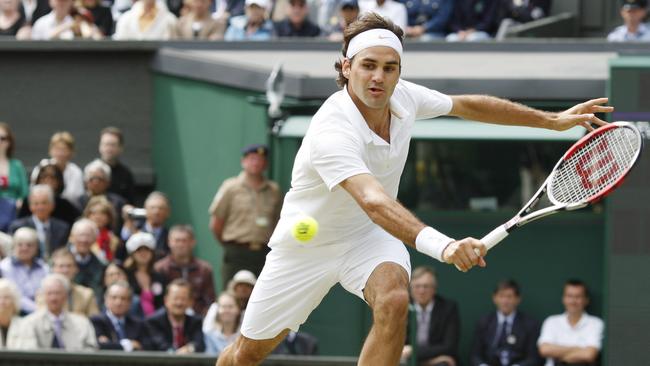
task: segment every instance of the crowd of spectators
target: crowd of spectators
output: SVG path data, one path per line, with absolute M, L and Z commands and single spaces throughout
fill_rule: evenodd
M 3 0 L 0 4 L 0 36 L 8 36 L 20 39 L 95 39 L 110 38 L 118 40 L 151 40 L 192 39 L 237 41 L 242 40 L 265 40 L 288 37 L 320 37 L 338 40 L 343 29 L 362 13 L 375 12 L 387 17 L 405 30 L 407 37 L 419 40 L 446 39 L 450 41 L 476 41 L 493 38 L 502 21 L 526 22 L 543 18 L 550 13 L 551 0 L 136 0 Z
M 13 156 L 16 141 L 8 124 L 0 123 L 0 277 L 0 348 L 24 350 L 55 349 L 78 351 L 99 349 L 164 351 L 179 354 L 202 352 L 217 354 L 237 336 L 241 319 L 256 281 L 255 273 L 233 264 L 224 290 L 217 297 L 211 264 L 195 256 L 196 237 L 191 225 L 168 225 L 172 204 L 164 193 L 153 190 L 144 200 L 143 208 L 136 208 L 133 173 L 120 160 L 124 145 L 123 132 L 110 126 L 100 132 L 98 156 L 82 169 L 74 163 L 75 139 L 69 132 L 57 132 L 50 138 L 49 157 L 39 162 L 29 175 L 20 160 Z M 245 149 L 242 165 L 251 168 L 263 191 L 271 186 L 275 196 L 279 189 L 261 178 L 266 165 L 266 155 L 258 147 Z M 306 334 L 297 333 L 275 353 L 317 352 L 316 341 Z M 265 246 L 278 214 L 281 199 L 278 194 L 257 240 Z M 216 212 L 230 212 L 232 208 L 228 199 L 217 204 Z M 260 227 L 260 215 L 252 227 Z M 310 340 L 309 347 L 304 346 L 304 339 Z M 262 268 L 255 264 L 256 273 Z

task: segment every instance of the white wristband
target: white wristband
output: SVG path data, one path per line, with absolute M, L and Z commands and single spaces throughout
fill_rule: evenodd
M 443 262 L 442 256 L 443 252 L 447 245 L 455 240 L 439 232 L 431 227 L 426 227 L 420 231 L 416 238 L 415 244 L 418 251 L 442 262 Z

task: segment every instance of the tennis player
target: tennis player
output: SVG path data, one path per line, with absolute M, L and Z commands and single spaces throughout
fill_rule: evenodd
M 456 240 L 423 223 L 396 201 L 399 181 L 405 164 L 415 120 L 450 115 L 478 121 L 564 130 L 579 125 L 592 130 L 591 123 L 606 124 L 592 113 L 612 111 L 611 107 L 602 106 L 606 98 L 592 100 L 560 113 L 545 112 L 489 96 L 449 96 L 400 79 L 403 31 L 391 22 L 371 12 L 351 25 L 344 33 L 343 59 L 335 64 L 341 89 L 328 98 L 313 118 L 294 162 L 291 190 L 286 195 L 280 219 L 269 244 L 272 249 L 251 296 L 241 327 L 241 336 L 218 357 L 217 366 L 258 365 L 291 330 L 297 330 L 333 286 L 339 283 L 348 291 L 366 301 L 372 309 L 374 322 L 360 355 L 359 365 L 396 365 L 399 361 L 406 330 L 410 260 L 404 243 L 437 260 L 455 265 L 463 272 L 475 266 L 484 266 L 485 247 L 479 240 L 472 238 Z M 319 233 L 306 244 L 300 243 L 290 235 L 293 223 L 305 214 L 319 221 Z

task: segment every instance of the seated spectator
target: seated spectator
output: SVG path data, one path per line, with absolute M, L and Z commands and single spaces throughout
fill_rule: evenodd
M 213 18 L 210 12 L 211 0 L 188 0 L 188 13 L 181 17 L 176 26 L 176 32 L 177 38 L 182 39 L 223 40 L 228 20 L 226 17 Z
M 166 196 L 162 192 L 154 191 L 148 195 L 144 204 L 145 214 L 144 223 L 133 218 L 129 214 L 134 206 L 126 205 L 123 209 L 123 214 L 124 224 L 121 233 L 122 240 L 126 242 L 132 233 L 139 231 L 151 233 L 156 238 L 155 259 L 157 260 L 166 256 L 169 252 L 168 235 L 169 231 L 166 226 L 166 221 L 169 217 L 170 213 L 170 203 Z
M 70 284 L 67 278 L 60 274 L 50 274 L 43 281 L 41 288 L 46 305 L 45 309 L 40 309 L 24 318 L 19 331 L 20 337 L 20 348 L 28 350 L 55 349 L 70 351 L 88 351 L 97 349 L 97 342 L 92 324 L 87 317 L 68 312 L 65 307 L 67 296 L 69 292 Z
M 245 0 L 245 15 L 234 16 L 230 18 L 230 24 L 227 29 L 224 37 L 226 41 L 261 41 L 270 40 L 273 34 L 273 24 L 271 20 L 267 18 L 267 9 L 269 4 L 268 0 Z
M 73 0 L 50 0 L 51 12 L 37 20 L 32 28 L 31 37 L 34 40 L 46 40 L 61 39 L 70 40 L 75 38 L 72 28 L 74 21 L 71 15 L 73 7 Z
M 223 292 L 219 297 L 216 303 L 218 309 L 212 318 L 205 317 L 204 323 L 210 323 L 210 331 L 204 332 L 204 336 L 206 347 L 206 353 L 218 355 L 229 345 L 234 342 L 239 333 L 239 329 L 241 318 L 241 311 L 233 294 L 229 292 Z
M 91 249 L 96 256 L 103 262 L 112 262 L 114 259 L 122 262 L 124 258 L 119 258 L 115 255 L 121 251 L 122 244 L 119 238 L 114 234 L 112 230 L 115 224 L 116 215 L 112 204 L 103 196 L 97 196 L 91 198 L 86 205 L 84 212 L 84 217 L 90 219 L 97 225 L 99 232 L 97 236 L 97 240 L 93 245 Z
M 19 348 L 18 344 L 19 338 L 17 333 L 21 326 L 22 319 L 18 316 L 20 309 L 21 294 L 12 281 L 4 278 L 0 278 L 0 350 L 9 350 Z
M 115 127 L 107 127 L 102 130 L 100 136 L 99 148 L 100 158 L 104 163 L 108 164 L 111 170 L 110 175 L 110 184 L 107 190 L 122 197 L 129 203 L 134 203 L 135 187 L 135 182 L 132 171 L 124 164 L 120 161 L 120 157 L 123 152 L 124 146 L 124 138 L 121 130 Z
M 343 40 L 343 33 L 351 23 L 357 20 L 359 16 L 359 6 L 357 0 L 342 0 L 340 3 L 339 17 L 334 17 L 332 18 L 335 22 L 329 30 L 329 34 L 328 38 L 330 41 L 334 41 L 338 42 Z
M 391 20 L 394 24 L 398 26 L 403 30 L 407 28 L 407 11 L 405 5 L 394 0 L 363 0 L 359 2 L 361 13 L 362 14 L 373 12 L 387 19 Z
M 193 256 L 193 250 L 196 244 L 194 232 L 192 228 L 188 225 L 176 225 L 171 228 L 169 234 L 170 254 L 166 257 L 156 262 L 154 269 L 165 277 L 168 282 L 181 278 L 188 281 L 192 285 L 193 299 L 193 310 L 202 317 L 215 299 L 215 290 L 213 280 L 213 273 L 210 264 Z
M 472 42 L 490 40 L 494 35 L 498 26 L 498 7 L 501 0 L 456 0 L 452 17 L 449 26 L 451 33 L 447 35 L 446 40 L 451 42 L 464 41 Z
M 9 225 L 16 217 L 16 210 L 21 207 L 29 192 L 25 170 L 20 160 L 12 158 L 15 146 L 14 136 L 8 124 L 0 121 L 0 230 L 5 232 L 9 229 Z M 0 36 L 3 36 L 3 26 L 12 26 L 4 22 L 10 21 L 10 17 L 15 16 L 19 16 L 18 9 L 18 2 L 15 0 L 8 0 L 0 3 Z M 13 15 L 7 15 L 7 9 L 12 4 L 14 13 Z
M 39 172 L 39 167 L 48 163 L 52 163 L 58 166 L 63 173 L 64 180 L 63 191 L 60 195 L 71 203 L 76 205 L 79 199 L 84 193 L 84 189 L 83 174 L 80 168 L 75 163 L 71 162 L 75 149 L 75 142 L 73 136 L 68 132 L 57 132 L 50 138 L 49 151 L 50 159 L 44 159 L 32 172 L 31 181 L 35 182 Z M 55 1 L 71 2 L 71 0 L 51 0 Z
M 279 37 L 316 37 L 320 35 L 320 28 L 308 19 L 309 8 L 306 0 L 290 0 L 289 3 L 290 4 L 287 10 L 287 18 L 274 24 L 275 34 Z
M 543 323 L 540 336 L 537 342 L 540 355 L 546 358 L 546 366 L 557 366 L 578 365 L 583 366 L 596 365 L 601 347 L 604 329 L 603 321 L 599 318 L 588 314 L 585 310 L 589 302 L 589 294 L 585 283 L 579 280 L 568 280 L 564 286 L 562 301 L 565 308 L 565 313 L 548 317 Z
M 242 319 L 256 281 L 256 276 L 251 271 L 245 270 L 239 270 L 234 276 L 228 284 L 227 288 L 227 292 L 232 294 L 241 312 L 241 317 Z M 214 302 L 210 306 L 203 322 L 203 332 L 208 333 L 214 330 L 215 323 L 212 321 L 216 318 L 219 308 L 218 302 Z
M 517 309 L 521 301 L 519 286 L 514 280 L 506 280 L 497 284 L 492 298 L 497 310 L 481 318 L 478 322 L 474 336 L 474 342 L 471 353 L 471 365 L 476 366 L 501 365 L 507 366 L 522 365 L 540 365 L 542 361 L 538 354 L 536 344 L 539 333 L 539 323 Z
M 128 314 L 129 309 L 131 305 L 132 293 L 128 283 L 124 281 L 117 281 L 110 285 L 105 294 L 105 311 L 91 318 L 100 349 L 121 350 L 128 352 L 146 349 L 145 345 L 148 337 L 146 333 L 144 322 Z
M 106 266 L 102 275 L 102 283 L 101 296 L 98 300 L 98 303 L 103 303 L 102 301 L 109 286 L 118 281 L 128 282 L 128 278 L 125 270 L 119 263 L 111 262 Z
M 18 228 L 24 227 L 28 227 L 36 229 L 39 240 L 39 257 L 47 261 L 50 255 L 53 251 L 66 245 L 69 231 L 69 226 L 63 221 L 50 216 L 54 209 L 54 193 L 50 186 L 39 184 L 31 187 L 29 197 L 29 205 L 32 215 L 27 217 L 20 218 L 11 223 L 10 228 L 10 232 L 14 233 Z
M 42 281 L 48 273 L 49 268 L 45 262 L 37 256 L 38 252 L 39 244 L 37 233 L 34 229 L 26 227 L 22 227 L 15 232 L 13 240 L 13 255 L 0 261 L 0 269 L 2 276 L 14 282 L 18 287 L 21 293 L 20 306 L 20 311 L 24 314 L 28 314 L 36 310 L 36 305 L 35 298 Z
M 549 15 L 551 4 L 551 0 L 504 0 L 501 4 L 499 10 L 499 19 L 509 19 L 517 23 L 524 23 L 540 19 Z
M 65 221 L 68 225 L 72 225 L 77 220 L 81 214 L 80 210 L 66 199 L 62 198 L 61 195 L 64 189 L 64 181 L 62 171 L 55 165 L 46 160 L 38 168 L 38 172 L 34 184 L 45 184 L 51 187 L 55 195 L 54 209 L 52 213 L 52 217 Z M 29 207 L 29 201 L 27 200 L 22 206 L 18 216 L 23 217 L 33 215 Z
M 454 366 L 458 364 L 458 350 L 460 323 L 458 308 L 455 302 L 444 298 L 437 294 L 437 278 L 432 267 L 421 266 L 414 269 L 410 285 L 411 295 L 416 312 L 417 345 L 413 356 L 413 345 L 405 345 L 402 354 L 403 360 L 414 356 L 419 364 L 442 366 Z
M 620 14 L 624 24 L 615 28 L 612 32 L 609 33 L 607 40 L 611 42 L 616 42 L 639 41 L 646 42 L 650 41 L 650 30 L 644 22 L 647 15 L 647 0 L 623 0 L 620 10 Z
M 143 318 L 150 316 L 164 305 L 164 292 L 167 282 L 165 276 L 159 273 L 154 270 L 154 260 L 155 238 L 149 233 L 143 232 L 139 232 L 130 237 L 126 245 L 129 255 L 125 262 L 125 268 L 127 272 L 127 277 L 137 299 L 134 303 L 131 312 L 138 317 Z
M 13 158 L 15 147 L 15 139 L 8 123 L 0 122 L 0 198 L 10 199 L 16 208 L 20 208 L 24 200 L 27 198 L 29 190 L 25 168 L 20 160 Z M 0 37 L 3 33 L 3 27 L 8 19 L 2 17 L 6 15 L 6 8 L 10 5 L 14 6 L 14 10 L 17 14 L 17 0 L 5 0 L 0 5 Z
M 95 159 L 84 167 L 84 180 L 86 191 L 79 199 L 77 205 L 83 209 L 84 209 L 91 197 L 105 197 L 112 205 L 117 212 L 121 212 L 126 203 L 125 199 L 117 194 L 110 192 L 107 190 L 110 184 L 111 176 L 110 174 L 111 170 L 109 166 L 99 159 Z
M 20 0 L 20 10 L 21 14 L 25 19 L 27 25 L 33 25 L 37 20 L 43 16 L 48 14 L 51 10 L 48 0 Z
M 99 0 L 81 0 L 81 7 L 89 11 L 92 16 L 94 24 L 96 25 L 98 29 L 101 33 L 102 37 L 109 36 L 113 33 L 113 28 L 114 24 L 111 9 L 105 6 L 103 6 Z
M 203 334 L 201 327 L 202 320 L 198 317 L 186 314 L 186 310 L 190 307 L 192 299 L 192 287 L 189 282 L 182 279 L 176 279 L 170 283 L 166 290 L 165 301 L 165 307 L 159 310 L 146 320 L 146 325 L 152 350 L 172 352 L 178 354 L 185 354 L 197 352 L 203 352 L 205 348 Z
M 175 16 L 168 10 L 166 5 L 161 0 L 141 0 L 134 3 L 130 10 L 124 13 L 117 21 L 115 33 L 112 37 L 116 40 L 171 40 L 174 36 L 174 32 L 177 20 Z
M 301 332 L 290 331 L 282 342 L 273 350 L 272 354 L 295 355 L 318 355 L 318 340 L 313 336 L 305 332 Z
M 95 315 L 99 313 L 99 309 L 95 294 L 92 289 L 72 282 L 78 272 L 78 268 L 73 254 L 66 248 L 61 248 L 53 253 L 51 259 L 51 269 L 52 273 L 60 274 L 67 278 L 70 282 L 70 287 L 67 299 L 66 307 L 68 311 L 88 317 Z M 45 299 L 38 295 L 36 300 L 40 309 L 45 306 Z
M 94 222 L 84 218 L 77 221 L 72 227 L 70 237 L 70 251 L 74 256 L 78 268 L 78 272 L 74 279 L 75 283 L 91 288 L 94 292 L 96 297 L 101 296 L 103 280 L 102 276 L 105 266 L 91 250 L 92 245 L 96 242 L 98 230 Z
M 399 0 L 406 6 L 408 17 L 408 26 L 404 29 L 406 37 L 423 41 L 428 41 L 436 39 L 444 39 L 451 17 L 454 5 L 454 0 Z

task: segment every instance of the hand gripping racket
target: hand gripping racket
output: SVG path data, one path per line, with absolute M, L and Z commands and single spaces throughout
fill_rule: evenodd
M 513 230 L 533 221 L 563 211 L 576 210 L 597 202 L 618 187 L 637 161 L 643 146 L 643 139 L 641 134 L 634 125 L 624 122 L 614 122 L 599 128 L 586 135 L 574 144 L 564 155 L 556 165 L 549 176 L 533 197 L 514 217 L 485 236 L 481 240 L 488 250 L 492 248 L 510 234 Z M 534 207 L 546 192 L 551 206 L 532 211 Z

